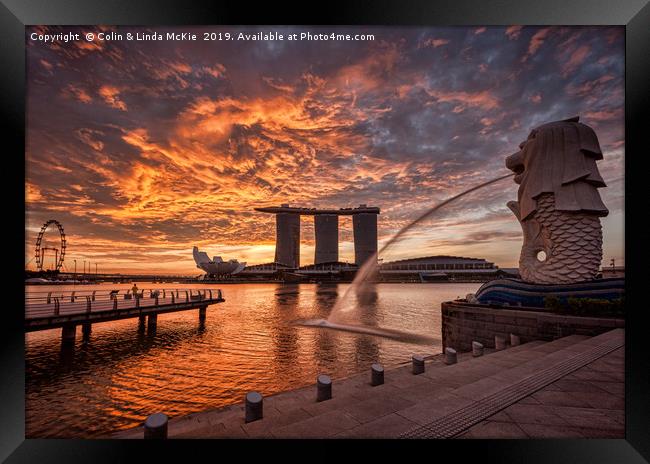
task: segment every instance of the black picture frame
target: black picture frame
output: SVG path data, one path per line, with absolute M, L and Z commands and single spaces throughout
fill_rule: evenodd
M 627 196 L 639 184 L 647 159 L 647 147 L 643 145 L 646 118 L 650 104 L 647 88 L 650 81 L 650 5 L 647 0 L 471 0 L 331 1 L 320 4 L 282 7 L 275 2 L 150 0 L 0 0 L 0 55 L 4 70 L 0 75 L 3 99 L 2 110 L 5 131 L 5 214 L 15 216 L 5 221 L 6 242 L 5 265 L 9 271 L 4 290 L 8 301 L 3 309 L 2 328 L 0 397 L 1 401 L 0 458 L 12 462 L 114 462 L 131 460 L 138 453 L 147 453 L 147 462 L 159 457 L 170 457 L 170 450 L 181 451 L 187 459 L 198 458 L 197 452 L 208 451 L 212 459 L 231 459 L 225 448 L 243 458 L 254 450 L 279 449 L 283 441 L 266 441 L 255 448 L 240 442 L 170 440 L 165 442 L 106 440 L 25 440 L 23 293 L 24 249 L 14 243 L 24 237 L 24 176 L 25 94 L 25 25 L 180 25 L 193 24 L 406 25 L 446 26 L 451 25 L 626 25 L 625 125 L 626 143 L 625 170 L 626 210 L 647 212 L 647 194 Z M 642 256 L 634 247 L 642 242 L 645 214 L 625 216 L 626 284 L 626 438 L 618 440 L 460 440 L 416 442 L 410 441 L 380 441 L 364 448 L 365 460 L 383 456 L 387 451 L 421 451 L 435 459 L 465 458 L 471 454 L 480 459 L 534 463 L 541 462 L 643 462 L 650 459 L 650 362 L 643 323 L 644 299 Z M 310 460 L 319 453 L 313 442 L 291 442 L 292 452 Z M 340 443 L 333 443 L 325 448 L 331 453 Z M 345 445 L 369 445 L 366 440 Z

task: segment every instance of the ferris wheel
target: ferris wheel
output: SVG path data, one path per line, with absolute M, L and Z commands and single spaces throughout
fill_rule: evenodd
M 55 270 L 59 271 L 63 264 L 65 255 L 66 241 L 65 233 L 62 225 L 57 220 L 48 220 L 42 227 L 37 237 L 35 252 L 36 266 L 39 271 L 43 271 L 45 252 L 48 251 L 55 251 Z M 59 248 L 55 247 L 43 247 L 42 244 L 43 238 L 47 230 L 50 225 L 55 225 L 58 230 L 60 237 L 60 244 Z

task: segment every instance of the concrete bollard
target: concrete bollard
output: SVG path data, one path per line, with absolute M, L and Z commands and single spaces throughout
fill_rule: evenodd
M 168 432 L 168 418 L 166 414 L 160 413 L 156 413 L 147 417 L 144 427 L 144 439 L 166 439 Z
M 326 375 L 319 375 L 317 378 L 317 402 L 325 401 L 332 398 L 332 382 L 330 377 Z
M 521 344 L 521 341 L 519 336 L 511 333 L 510 336 L 510 342 L 511 346 L 517 346 Z
M 412 372 L 414 375 L 418 375 L 423 373 L 425 372 L 425 368 L 424 357 L 420 355 L 413 355 L 412 358 Z
M 446 349 L 445 347 L 445 364 L 449 365 L 457 363 L 457 353 L 455 349 L 447 347 Z
M 499 335 L 495 335 L 495 350 L 500 351 L 500 350 L 504 350 L 506 347 L 506 340 L 504 336 Z
M 254 421 L 259 420 L 263 418 L 263 398 L 261 394 L 257 392 L 248 392 L 245 398 L 245 422 L 248 423 Z
M 382 385 L 384 382 L 384 370 L 382 364 L 376 363 L 371 365 L 371 385 L 374 386 Z
M 478 342 L 474 341 L 472 343 L 472 353 L 474 357 L 478 357 L 483 355 L 484 353 L 484 345 Z

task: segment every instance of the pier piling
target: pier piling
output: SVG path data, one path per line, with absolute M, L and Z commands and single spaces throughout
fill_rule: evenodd
M 259 420 L 263 418 L 263 398 L 261 394 L 257 392 L 250 392 L 246 394 L 245 403 L 245 422 L 248 423 L 254 421 Z
M 420 355 L 413 355 L 412 358 L 412 372 L 414 375 L 418 375 L 423 373 L 425 372 L 425 368 L 424 357 Z
M 147 329 L 150 333 L 156 330 L 157 322 L 157 314 L 151 314 L 147 316 Z
M 75 340 L 76 332 L 76 324 L 67 324 L 62 327 L 62 343 L 67 345 L 74 344 Z
M 371 385 L 376 386 L 384 384 L 384 370 L 382 364 L 376 363 L 371 365 Z
M 92 331 L 92 324 L 90 323 L 85 323 L 83 324 L 82 325 L 82 338 L 86 340 L 89 339 L 90 336 Z
M 317 402 L 328 400 L 332 398 L 332 382 L 330 377 L 326 375 L 319 375 L 317 378 Z
M 168 432 L 168 418 L 166 414 L 160 413 L 156 413 L 147 417 L 144 427 L 144 439 L 166 439 Z
M 206 318 L 207 308 L 207 306 L 203 306 L 199 308 L 199 321 L 201 322 L 205 322 Z

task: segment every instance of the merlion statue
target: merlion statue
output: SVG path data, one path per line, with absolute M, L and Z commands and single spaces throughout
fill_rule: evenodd
M 524 281 L 537 284 L 566 284 L 592 280 L 596 278 L 602 259 L 602 230 L 599 218 L 608 214 L 608 210 L 602 201 L 598 189 L 607 186 L 598 172 L 596 161 L 603 159 L 597 136 L 592 128 L 579 122 L 579 117 L 545 124 L 532 130 L 526 141 L 519 145 L 520 150 L 506 159 L 506 167 L 515 172 L 514 181 L 519 185 L 518 200 L 507 203 L 519 221 L 523 230 L 524 238 L 519 264 L 519 272 Z

